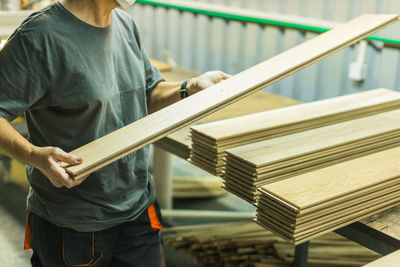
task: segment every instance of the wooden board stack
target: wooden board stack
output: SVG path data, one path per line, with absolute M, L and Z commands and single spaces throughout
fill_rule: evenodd
M 400 146 L 356 159 L 345 162 L 263 186 L 259 189 L 262 193 L 258 205 L 256 222 L 287 240 L 297 245 L 316 237 L 400 204 Z
M 228 192 L 222 188 L 223 180 L 219 177 L 211 176 L 207 177 L 189 176 L 174 176 L 173 191 L 173 198 L 197 198 L 216 197 L 226 195 Z
M 220 109 L 284 78 L 376 32 L 398 21 L 400 17 L 396 14 L 366 14 L 303 43 L 236 75 L 231 78 L 165 108 L 81 147 L 70 152 L 85 159 L 82 164 L 75 166 L 62 165 L 71 176 L 76 179 L 84 177 L 97 170 L 162 138 L 175 131 Z
M 224 182 L 224 188 L 251 203 L 256 203 L 259 195 L 256 188 L 264 185 L 334 164 L 400 145 L 400 109 L 327 126 L 267 140 L 227 150 Z
M 172 247 L 179 252 L 189 254 L 193 257 L 203 266 L 256 266 L 260 267 L 275 266 L 292 266 L 294 255 L 294 248 L 289 242 L 285 241 L 254 223 L 246 221 L 245 222 L 218 223 L 203 225 L 164 228 L 163 235 L 164 244 Z M 377 259 L 379 255 L 361 246 L 334 233 L 331 233 L 315 239 L 310 242 L 308 262 L 308 266 L 360 266 Z
M 400 93 L 384 89 L 377 89 L 369 91 L 343 96 L 333 98 L 259 113 L 198 125 L 191 127 L 192 149 L 190 161 L 195 165 L 215 175 L 222 176 L 224 163 L 223 159 L 225 150 L 236 147 L 302 131 L 328 125 L 339 122 L 390 110 L 396 108 L 400 108 Z

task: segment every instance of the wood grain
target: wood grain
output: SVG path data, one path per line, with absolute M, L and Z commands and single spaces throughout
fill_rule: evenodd
M 249 201 L 249 194 L 253 196 L 250 202 L 256 205 L 259 195 L 255 188 L 265 185 L 342 162 L 398 146 L 400 146 L 400 110 L 392 111 L 336 124 L 251 144 L 232 149 L 226 151 L 226 160 L 224 176 L 224 185 L 228 191 L 240 192 L 246 192 L 242 198 Z
M 323 234 L 396 206 L 400 203 L 400 146 L 380 152 L 318 170 L 260 187 L 261 193 L 256 222 L 286 239 L 297 245 Z
M 363 266 L 366 267 L 382 267 L 386 266 L 395 267 L 400 267 L 400 250 L 398 250 L 388 255 L 382 257 L 377 260 Z
M 85 160 L 82 164 L 75 166 L 64 166 L 69 174 L 76 179 L 83 177 L 161 138 L 178 129 L 252 93 L 276 82 L 364 38 L 369 35 L 398 21 L 398 15 L 366 14 L 303 43 L 262 63 L 236 75 L 231 78 L 159 111 L 75 150 L 70 152 L 75 155 L 80 156 Z
M 395 148 L 373 154 L 308 173 L 263 186 L 262 189 L 267 193 L 277 197 L 283 201 L 299 209 L 304 209 L 359 190 L 370 187 L 384 181 L 392 179 L 400 175 L 400 147 Z
M 190 161 L 194 164 L 216 175 L 221 175 L 222 171 L 224 152 L 228 149 L 278 137 L 327 125 L 391 110 L 400 107 L 400 93 L 384 89 L 377 89 L 370 91 L 318 101 L 280 109 L 264 112 L 198 125 L 191 127 L 192 147 L 192 151 Z

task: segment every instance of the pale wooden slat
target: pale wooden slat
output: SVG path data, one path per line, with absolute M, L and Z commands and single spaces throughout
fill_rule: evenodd
M 382 257 L 377 260 L 363 266 L 366 267 L 382 267 L 386 266 L 395 267 L 400 267 L 400 249 L 388 255 Z
M 236 136 L 241 137 L 245 133 L 260 132 L 264 132 L 269 129 L 278 128 L 291 124 L 299 124 L 299 123 L 320 118 L 325 119 L 335 115 L 348 112 L 354 113 L 354 111 L 360 110 L 373 106 L 400 100 L 400 93 L 386 89 L 376 89 L 373 90 L 342 96 L 332 98 L 273 110 L 214 122 L 192 126 L 191 128 L 195 133 L 204 135 L 211 140 L 218 140 L 218 144 L 225 139 L 230 139 Z
M 387 150 L 349 161 L 315 171 L 263 186 L 262 189 L 269 194 L 276 197 L 298 209 L 305 209 L 344 195 L 360 190 L 391 179 L 400 175 L 400 146 L 392 149 Z
M 398 15 L 382 15 L 368 14 L 359 17 L 332 30 L 295 47 L 247 70 L 231 78 L 157 112 L 73 151 L 72 154 L 83 157 L 84 162 L 77 166 L 66 166 L 67 171 L 75 178 L 81 178 L 153 142 L 186 125 L 254 92 L 302 69 L 321 59 L 346 47 L 385 27 L 398 21 Z
M 355 142 L 367 138 L 386 133 L 400 129 L 400 110 L 395 110 L 389 112 L 336 124 L 281 137 L 251 144 L 232 149 L 226 151 L 227 154 L 257 168 L 276 163 L 282 162 L 286 165 L 288 160 L 300 157 L 305 156 L 311 153 L 324 152 L 331 148 L 348 144 L 352 147 Z
M 388 209 L 394 207 L 398 205 L 400 199 L 390 202 L 386 205 L 380 205 L 369 210 L 363 215 L 359 215 L 355 218 L 347 220 L 336 225 L 330 225 L 326 229 L 322 230 L 318 230 L 307 235 L 300 236 L 296 239 L 289 235 L 289 236 L 285 235 L 280 229 L 269 223 L 265 221 L 259 221 L 263 219 L 258 217 L 255 221 L 261 225 L 261 226 L 265 227 L 271 231 L 288 240 L 295 245 L 298 245 L 305 242 L 322 235 L 333 231 L 360 220 Z M 371 207 L 373 207 L 373 203 L 371 203 Z
M 292 107 L 280 109 L 268 112 L 263 112 L 215 122 L 195 126 L 191 128 L 192 146 L 192 150 L 190 161 L 194 164 L 216 175 L 222 175 L 222 171 L 224 151 L 232 148 L 249 144 L 319 127 L 323 127 L 335 123 L 386 111 L 392 110 L 400 106 L 400 93 L 384 89 L 377 89 L 370 91 L 299 105 L 295 108 Z

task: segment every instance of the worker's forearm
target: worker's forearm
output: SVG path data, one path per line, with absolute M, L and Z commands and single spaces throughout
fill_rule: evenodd
M 165 107 L 174 103 L 180 100 L 180 90 L 181 82 L 160 82 L 156 86 L 147 100 L 148 112 L 149 114 L 154 112 Z
M 0 153 L 4 154 L 21 162 L 25 164 L 31 164 L 31 155 L 33 150 L 35 146 L 29 142 L 15 130 L 7 120 L 3 118 L 0 118 Z
M 154 89 L 151 94 L 147 99 L 148 109 L 148 113 L 152 113 L 178 101 L 181 99 L 180 92 L 181 82 L 160 82 Z M 186 86 L 188 95 L 192 95 L 196 93 L 220 82 L 231 77 L 231 76 L 224 73 L 220 71 L 212 71 L 204 74 L 198 77 L 193 78 L 189 80 Z

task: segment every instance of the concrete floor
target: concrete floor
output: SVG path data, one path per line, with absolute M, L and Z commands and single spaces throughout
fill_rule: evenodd
M 0 266 L 6 266 L 21 267 L 30 266 L 30 261 L 31 251 L 23 250 L 25 229 L 24 225 L 20 222 L 2 206 L 0 204 Z

